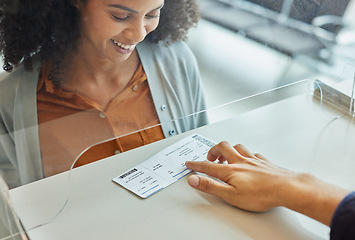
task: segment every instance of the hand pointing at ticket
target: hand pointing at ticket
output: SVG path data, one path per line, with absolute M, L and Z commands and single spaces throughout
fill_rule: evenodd
M 233 146 L 226 142 L 221 142 L 210 149 L 207 157 L 208 161 L 198 162 L 186 161 L 186 165 L 189 169 L 203 173 L 219 179 L 223 182 L 219 182 L 210 178 L 198 175 L 193 175 L 189 177 L 188 181 L 191 186 L 204 192 L 212 194 L 223 199 L 230 204 L 249 211 L 264 211 L 277 206 L 283 206 L 299 212 L 315 219 L 325 224 L 329 225 L 334 212 L 340 202 L 350 191 L 344 190 L 324 182 L 309 174 L 300 174 L 277 166 L 269 161 L 261 155 L 251 153 L 247 148 L 242 145 Z M 218 159 L 220 162 L 227 161 L 229 164 L 221 164 L 213 162 Z

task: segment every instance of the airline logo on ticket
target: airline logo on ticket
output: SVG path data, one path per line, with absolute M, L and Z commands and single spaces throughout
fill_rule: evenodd
M 179 141 L 159 152 L 150 158 L 129 170 L 112 179 L 115 182 L 141 197 L 146 198 L 177 181 L 191 172 L 185 165 L 185 161 L 202 161 L 207 159 L 207 154 L 210 148 L 216 144 L 214 142 L 198 134 L 194 134 Z

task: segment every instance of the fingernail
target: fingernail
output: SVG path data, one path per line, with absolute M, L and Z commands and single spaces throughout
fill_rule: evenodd
M 199 178 L 197 176 L 193 175 L 188 178 L 188 183 L 193 187 L 197 187 L 199 184 Z

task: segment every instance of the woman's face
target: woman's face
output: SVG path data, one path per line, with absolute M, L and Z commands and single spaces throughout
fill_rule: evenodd
M 130 56 L 136 45 L 144 39 L 148 33 L 154 30 L 158 26 L 160 14 L 160 10 L 164 4 L 164 0 L 89 0 L 84 2 L 80 1 L 76 6 L 80 13 L 80 24 L 81 36 L 79 50 L 87 57 L 91 57 L 109 60 L 114 62 L 121 61 L 125 61 Z

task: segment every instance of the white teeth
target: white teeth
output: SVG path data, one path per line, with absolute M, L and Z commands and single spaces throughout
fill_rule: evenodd
M 133 49 L 135 45 L 129 45 L 123 44 L 119 42 L 118 42 L 115 40 L 112 41 L 118 46 L 126 50 L 132 50 Z

